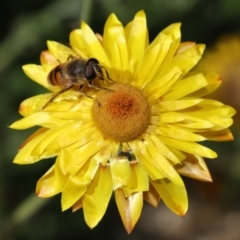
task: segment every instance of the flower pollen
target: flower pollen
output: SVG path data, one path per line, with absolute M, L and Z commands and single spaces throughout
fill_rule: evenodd
M 150 120 L 150 111 L 148 103 L 145 99 L 140 91 L 136 88 L 130 85 L 124 84 L 115 84 L 111 86 L 110 85 L 109 90 L 102 90 L 98 93 L 96 97 L 92 108 L 92 112 L 95 122 L 105 137 L 108 137 L 115 140 L 120 142 L 129 141 L 133 140 L 139 137 L 146 129 L 149 124 Z

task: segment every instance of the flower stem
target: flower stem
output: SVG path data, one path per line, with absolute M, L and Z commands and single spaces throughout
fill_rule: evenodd
M 1 225 L 0 230 L 0 239 L 10 239 L 10 237 L 14 231 L 14 227 L 15 229 L 18 225 L 22 224 L 28 220 L 47 203 L 49 202 L 49 199 L 40 199 L 35 195 L 37 194 L 33 193 L 27 197 L 23 202 L 19 204 L 15 210 L 13 212 L 5 223 Z
M 81 1 L 80 12 L 80 21 L 83 20 L 88 23 L 89 23 L 91 14 L 93 0 L 83 0 Z
M 49 199 L 41 199 L 37 197 L 35 193 L 34 193 L 30 195 L 17 207 L 17 208 L 13 213 L 11 216 L 11 221 L 12 219 L 13 224 L 17 224 L 17 225 L 26 221 L 30 218 L 40 209 L 47 203 L 48 203 Z

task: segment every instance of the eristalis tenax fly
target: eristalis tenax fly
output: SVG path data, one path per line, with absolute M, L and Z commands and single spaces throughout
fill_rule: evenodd
M 68 47 L 64 45 L 58 44 L 64 47 L 64 54 L 68 55 L 65 62 L 60 62 L 59 59 L 63 59 L 63 57 L 56 59 L 59 61 L 59 65 L 58 65 L 51 70 L 48 75 L 48 79 L 49 83 L 53 86 L 58 86 L 62 89 L 51 97 L 49 101 L 41 108 L 44 109 L 51 103 L 61 94 L 77 86 L 79 91 L 86 85 L 92 88 L 98 89 L 102 89 L 111 90 L 106 88 L 98 86 L 93 85 L 93 81 L 97 79 L 102 80 L 107 79 L 104 77 L 103 70 L 105 71 L 105 75 L 109 81 L 115 82 L 109 77 L 108 72 L 104 66 L 102 66 L 96 58 L 92 58 L 86 59 L 81 57 L 77 50 L 72 47 Z M 82 94 L 88 97 L 93 98 L 92 97 L 84 93 Z

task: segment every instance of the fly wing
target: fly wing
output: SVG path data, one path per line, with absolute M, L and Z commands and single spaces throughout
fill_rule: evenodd
M 68 46 L 64 44 L 52 41 L 49 41 L 48 43 L 48 47 L 50 51 L 55 58 L 59 63 L 64 63 L 70 60 L 79 58 L 82 59 L 83 59 L 81 55 L 80 54 L 77 49 L 70 46 Z
M 77 58 L 81 58 L 80 54 L 78 54 L 78 52 L 71 47 L 65 46 L 67 45 L 59 44 L 58 47 L 58 60 L 60 63 L 64 63 L 70 60 L 77 59 Z

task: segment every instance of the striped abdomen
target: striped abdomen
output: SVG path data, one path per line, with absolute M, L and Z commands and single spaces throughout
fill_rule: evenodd
M 49 76 L 48 74 L 48 79 L 51 85 L 52 84 L 54 86 L 61 86 L 63 85 L 64 77 L 62 71 L 64 66 L 62 65 L 64 64 L 61 64 L 59 65 L 50 71 Z

